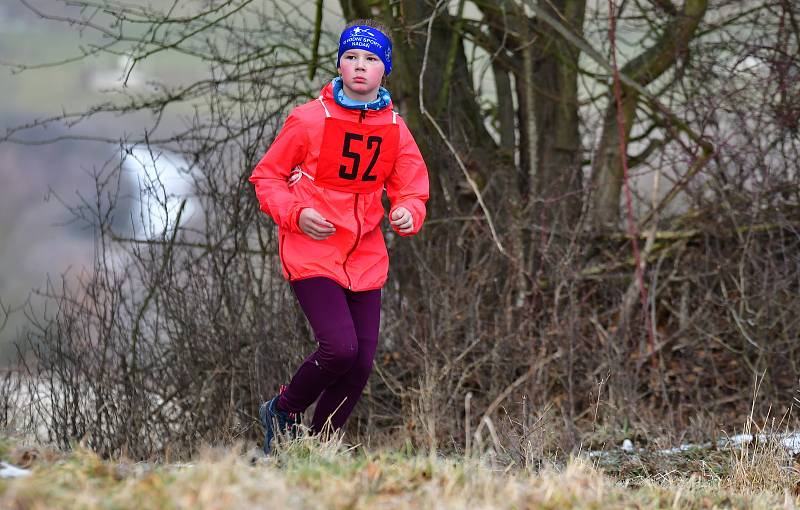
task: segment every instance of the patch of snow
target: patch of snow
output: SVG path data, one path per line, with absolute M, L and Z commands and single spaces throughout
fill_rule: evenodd
M 772 436 L 765 434 L 738 434 L 717 441 L 716 447 L 721 448 L 732 446 L 739 446 L 752 443 L 754 441 L 765 443 L 771 439 L 776 439 L 780 438 L 781 445 L 793 454 L 800 453 L 800 432 L 796 432 L 784 435 L 776 435 Z M 660 450 L 661 454 L 675 454 L 694 449 L 709 449 L 715 446 L 713 443 L 708 442 L 700 444 L 684 444 L 678 447 L 668 449 Z
M 720 448 L 732 446 L 739 446 L 752 443 L 754 441 L 765 443 L 771 439 L 779 439 L 781 445 L 793 455 L 800 454 L 800 432 L 794 432 L 789 434 L 772 436 L 765 434 L 738 434 L 724 439 L 720 439 L 716 444 L 709 442 L 697 444 L 683 444 L 676 447 L 658 450 L 657 453 L 665 455 L 673 455 L 693 450 L 707 450 L 715 447 Z M 636 448 L 632 440 L 625 438 L 619 449 L 626 453 L 633 453 L 647 451 L 643 448 Z M 595 450 L 587 452 L 589 458 L 594 458 L 598 457 L 603 458 L 613 454 L 609 451 Z
M 759 434 L 755 436 L 748 434 L 741 434 L 730 437 L 727 441 L 722 439 L 720 442 L 720 446 L 731 444 L 735 445 L 748 444 L 754 441 L 763 442 L 767 442 L 770 438 L 775 439 L 779 439 L 781 445 L 794 455 L 800 453 L 800 432 L 794 432 L 782 435 L 769 436 L 765 434 Z
M 11 478 L 28 476 L 32 473 L 30 470 L 19 468 L 5 462 L 0 462 L 0 478 Z
M 797 455 L 800 451 L 800 432 L 795 432 L 791 434 L 787 434 L 782 440 L 782 445 L 790 451 L 793 455 Z
M 706 449 L 711 448 L 712 444 L 710 443 L 703 443 L 698 445 L 696 444 L 683 444 L 678 447 L 669 448 L 660 450 L 659 453 L 666 454 L 666 455 L 675 454 L 697 449 Z

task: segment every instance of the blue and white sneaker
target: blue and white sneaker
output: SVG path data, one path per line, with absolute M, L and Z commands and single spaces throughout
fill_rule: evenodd
M 285 390 L 285 386 L 281 385 L 278 395 L 268 401 L 261 404 L 259 408 L 259 414 L 260 422 L 265 431 L 265 437 L 263 449 L 266 455 L 269 455 L 271 450 L 270 443 L 277 433 L 293 439 L 297 436 L 297 427 L 300 423 L 300 419 L 297 414 L 279 410 L 277 407 L 278 400 Z

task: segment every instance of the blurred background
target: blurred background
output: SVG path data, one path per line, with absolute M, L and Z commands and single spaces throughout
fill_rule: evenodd
M 167 152 L 152 155 L 142 146 L 123 162 L 126 138 L 139 137 L 148 129 L 151 136 L 179 131 L 193 111 L 192 104 L 172 104 L 158 119 L 158 129 L 152 130 L 157 116 L 142 112 L 129 112 L 124 115 L 103 114 L 87 117 L 72 128 L 54 122 L 43 128 L 36 123 L 65 114 L 79 114 L 94 105 L 122 100 L 123 92 L 136 94 L 152 91 L 154 82 L 174 88 L 209 77 L 209 66 L 197 58 L 176 51 L 160 52 L 138 63 L 130 74 L 131 56 L 105 53 L 80 58 L 81 48 L 104 44 L 104 38 L 95 31 L 81 30 L 66 22 L 43 18 L 78 16 L 81 10 L 61 2 L 4 0 L 0 5 L 0 85 L 0 121 L 2 130 L 23 127 L 11 137 L 14 142 L 0 143 L 0 302 L 12 312 L 4 329 L 0 330 L 0 363 L 6 363 L 16 356 L 13 343 L 30 324 L 25 311 L 44 311 L 44 300 L 38 293 L 47 293 L 48 285 L 60 286 L 62 274 L 74 279 L 92 263 L 95 233 L 86 225 L 76 221 L 69 209 L 96 198 L 93 174 L 123 161 L 115 224 L 120 233 L 158 229 L 158 225 L 144 225 L 139 220 L 140 206 L 138 188 L 155 172 L 173 195 L 191 194 L 191 181 L 184 175 L 187 165 L 180 156 Z M 336 2 L 327 3 L 325 24 L 334 30 L 341 25 L 341 13 Z M 156 10 L 167 10 L 172 0 L 149 0 L 144 3 Z M 300 11 L 313 12 L 313 5 L 299 4 Z M 116 145 L 98 138 L 119 138 Z
M 120 146 L 75 138 L 116 134 L 122 141 L 129 133 L 140 132 L 151 124 L 145 116 L 105 117 L 90 118 L 74 130 L 50 126 L 45 130 L 35 128 L 19 132 L 15 139 L 23 143 L 0 143 L 0 298 L 6 306 L 19 311 L 11 315 L 8 326 L 0 333 L 0 355 L 5 362 L 13 354 L 12 343 L 26 323 L 23 310 L 33 288 L 46 291 L 48 277 L 57 283 L 64 272 L 74 277 L 92 263 L 93 233 L 84 226 L 71 222 L 72 216 L 67 209 L 84 199 L 91 200 L 94 193 L 93 172 L 120 159 Z M 0 118 L 4 130 L 68 112 L 79 112 L 96 103 L 111 100 L 119 93 L 127 59 L 106 54 L 68 63 L 79 54 L 79 46 L 98 42 L 97 34 L 80 34 L 70 24 L 43 19 L 23 3 L 10 0 L 0 3 L 0 60 L 7 64 L 21 63 L 35 68 L 19 72 L 7 66 L 0 67 Z M 172 84 L 202 75 L 204 68 L 197 61 L 175 54 L 164 54 L 147 61 L 131 75 L 128 87 L 144 87 L 143 82 L 152 77 Z M 38 2 L 51 15 L 73 15 L 75 10 L 54 2 Z M 175 113 L 163 118 L 164 129 L 174 129 L 180 121 Z M 42 301 L 33 296 L 31 303 L 39 310 Z M 58 139 L 64 140 L 38 144 L 37 140 Z

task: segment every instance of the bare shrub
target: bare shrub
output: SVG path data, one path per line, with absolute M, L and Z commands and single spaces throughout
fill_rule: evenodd
M 631 115 L 645 149 L 636 159 L 634 179 L 659 178 L 668 189 L 648 200 L 636 193 L 636 228 L 625 232 L 596 229 L 587 201 L 594 187 L 538 195 L 529 189 L 530 167 L 477 145 L 453 109 L 439 118 L 458 147 L 452 151 L 444 137 L 425 137 L 434 192 L 427 225 L 417 239 L 390 238 L 391 273 L 384 296 L 382 338 L 366 396 L 347 426 L 355 441 L 380 435 L 411 439 L 412 445 L 431 448 L 491 448 L 528 467 L 544 464 L 542 456 L 579 449 L 584 433 L 600 427 L 637 432 L 663 427 L 684 430 L 698 413 L 715 413 L 727 424 L 749 413 L 749 381 L 766 370 L 762 406 L 788 406 L 797 383 L 800 327 L 800 197 L 797 186 L 799 156 L 791 93 L 797 43 L 792 3 L 774 2 L 741 16 L 725 14 L 732 3 L 721 2 L 716 24 L 700 25 L 705 35 L 692 40 L 672 74 L 654 82 L 674 116 L 660 117 L 652 103 L 638 105 Z M 94 265 L 77 279 L 43 291 L 53 304 L 48 316 L 33 318 L 25 364 L 34 390 L 50 396 L 31 406 L 31 413 L 46 418 L 48 438 L 65 448 L 80 438 L 103 455 L 142 457 L 190 454 L 201 441 L 222 442 L 260 436 L 254 415 L 258 403 L 275 392 L 315 343 L 279 272 L 274 227 L 259 210 L 247 178 L 291 105 L 317 92 L 304 74 L 315 59 L 304 49 L 314 24 L 301 18 L 281 24 L 257 11 L 249 12 L 261 25 L 218 22 L 199 48 L 178 45 L 181 51 L 198 53 L 211 61 L 211 77 L 177 92 L 168 90 L 147 100 L 134 97 L 124 111 L 163 110 L 181 93 L 197 103 L 198 112 L 179 135 L 124 141 L 145 147 L 156 157 L 163 147 L 185 156 L 201 214 L 185 219 L 154 180 L 151 193 L 176 226 L 149 238 L 126 237 L 114 230 L 120 166 L 112 164 L 95 173 L 96 194 L 71 209 L 75 217 L 94 229 L 97 246 Z M 588 129 L 600 127 L 609 98 L 590 97 L 579 112 Z M 405 20 L 409 48 L 419 49 L 421 26 L 434 27 L 432 18 Z M 584 202 L 573 223 L 552 221 L 551 212 L 577 200 Z M 424 127 L 412 93 L 398 98 L 408 117 Z M 138 58 L 171 47 L 169 38 L 139 49 Z M 545 435 L 535 424 L 544 414 L 557 432 Z M 641 247 L 641 288 L 632 247 L 635 238 Z M 568 156 L 592 158 L 591 140 Z M 737 65 L 747 55 L 767 62 L 760 68 Z M 697 132 L 714 148 L 708 155 L 691 135 Z M 135 11 L 151 22 L 165 23 L 162 14 Z M 188 25 L 187 30 L 213 18 L 213 8 Z M 607 19 L 595 12 L 593 30 Z M 488 205 L 477 204 L 476 188 Z M 466 67 L 464 54 L 453 65 Z M 465 178 L 475 173 L 475 189 Z M 756 29 L 739 30 L 746 21 Z

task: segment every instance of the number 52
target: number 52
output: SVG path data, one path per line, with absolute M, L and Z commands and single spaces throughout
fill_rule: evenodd
M 353 160 L 352 169 L 348 171 L 347 165 L 340 165 L 339 174 L 340 178 L 348 180 L 356 180 L 358 175 L 359 166 L 361 159 L 361 154 L 351 150 L 351 142 L 356 141 L 363 141 L 364 136 L 356 133 L 345 132 L 344 141 L 342 151 L 342 156 Z M 380 136 L 372 135 L 367 138 L 366 149 L 369 150 L 376 146 L 366 170 L 361 177 L 361 181 L 377 181 L 377 176 L 371 174 L 379 156 L 382 140 Z

